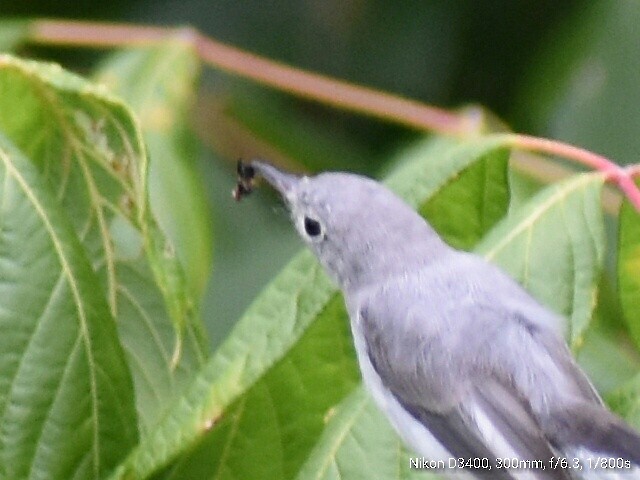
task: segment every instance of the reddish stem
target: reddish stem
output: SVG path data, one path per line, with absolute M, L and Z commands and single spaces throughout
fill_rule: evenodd
M 588 167 L 602 172 L 607 180 L 617 184 L 637 210 L 640 211 L 640 190 L 632 179 L 633 171 L 637 174 L 640 170 L 638 165 L 634 166 L 635 170 L 621 167 L 605 157 L 579 147 L 554 140 L 519 134 L 506 134 L 507 139 L 514 147 L 539 153 L 545 153 L 574 160 Z
M 471 117 L 428 106 L 416 101 L 309 72 L 261 57 L 211 39 L 190 28 L 183 29 L 90 22 L 55 20 L 35 20 L 30 26 L 29 41 L 39 43 L 76 46 L 109 47 L 156 44 L 170 37 L 178 35 L 194 46 L 203 61 L 225 71 L 301 97 L 420 129 L 437 132 L 441 134 L 462 136 L 477 131 L 478 125 Z M 515 147 L 534 152 L 544 153 L 573 160 L 603 173 L 608 181 L 615 182 L 640 212 L 640 191 L 633 180 L 632 176 L 640 176 L 640 165 L 622 168 L 605 157 L 581 148 L 561 142 L 527 135 L 507 134 L 507 142 Z
M 37 20 L 31 26 L 30 41 L 61 45 L 103 47 L 142 45 L 154 44 L 177 34 L 194 45 L 201 59 L 208 64 L 231 73 L 295 95 L 344 109 L 359 112 L 412 127 L 450 135 L 459 135 L 470 131 L 475 125 L 463 115 L 459 115 L 415 101 L 299 69 L 252 54 L 209 38 L 192 29 L 176 29 L 157 27 L 73 21 Z

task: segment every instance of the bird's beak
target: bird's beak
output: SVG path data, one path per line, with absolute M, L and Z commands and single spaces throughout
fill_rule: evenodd
M 288 204 L 295 196 L 295 190 L 297 185 L 300 181 L 300 177 L 283 171 L 261 160 L 253 160 L 248 163 L 238 162 L 238 188 L 235 194 L 238 199 L 252 191 L 253 187 L 253 181 L 256 176 L 264 178 L 281 196 Z
M 259 160 L 252 160 L 249 164 L 255 171 L 258 174 L 268 182 L 282 197 L 285 201 L 289 202 L 295 197 L 295 190 L 300 180 L 300 177 L 296 175 L 284 172 L 269 164 Z

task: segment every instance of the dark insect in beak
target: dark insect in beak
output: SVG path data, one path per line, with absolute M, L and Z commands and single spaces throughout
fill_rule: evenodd
M 242 162 L 242 160 L 238 160 L 237 165 L 237 171 L 238 179 L 236 187 L 233 191 L 232 194 L 235 200 L 239 201 L 246 196 L 252 193 L 254 187 L 253 183 L 255 176 L 255 168 L 250 164 Z

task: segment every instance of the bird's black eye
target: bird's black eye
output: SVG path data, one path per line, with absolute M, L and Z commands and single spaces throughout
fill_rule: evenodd
M 305 216 L 304 221 L 304 228 L 306 233 L 311 237 L 315 237 L 319 236 L 322 232 L 321 226 L 319 222 L 309 217 Z

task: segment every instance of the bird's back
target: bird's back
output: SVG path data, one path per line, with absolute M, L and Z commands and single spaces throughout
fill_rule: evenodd
M 601 420 L 604 430 L 602 441 L 612 442 L 614 431 L 629 447 L 612 445 L 609 453 L 630 455 L 628 448 L 640 448 L 640 437 L 604 408 L 598 395 L 575 361 L 562 337 L 563 319 L 542 306 L 508 276 L 479 257 L 451 250 L 445 257 L 416 272 L 408 268 L 401 274 L 347 296 L 359 357 L 369 362 L 369 367 L 362 370 L 366 382 L 387 410 L 394 400 L 430 431 L 437 430 L 436 437 L 451 437 L 442 440 L 450 453 L 489 454 L 493 456 L 518 455 L 523 458 L 535 458 L 575 451 L 568 440 L 581 436 L 586 449 L 602 448 L 586 441 L 589 433 L 581 419 L 585 411 Z M 433 441 L 423 451 L 415 439 L 406 439 L 425 456 L 433 446 Z M 579 425 L 571 426 L 568 421 L 573 415 Z M 408 431 L 406 424 L 398 429 Z

